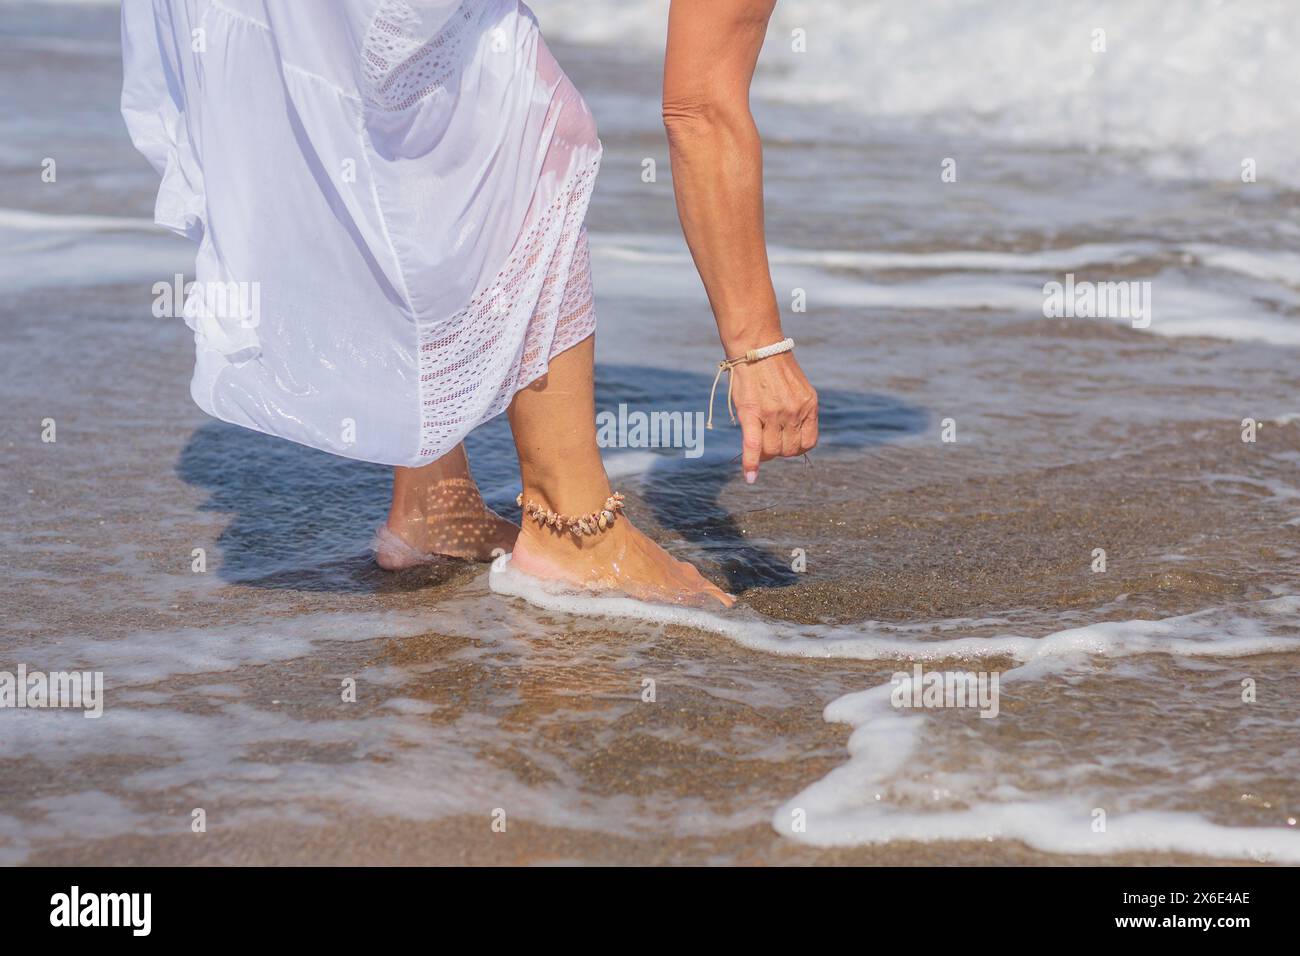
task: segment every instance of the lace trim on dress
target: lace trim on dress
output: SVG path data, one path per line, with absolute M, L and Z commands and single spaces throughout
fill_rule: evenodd
M 365 102 L 376 110 L 396 112 L 410 108 L 444 85 L 462 64 L 464 42 L 475 35 L 469 28 L 482 14 L 487 5 L 471 0 L 462 3 L 433 37 L 428 39 L 420 17 L 407 0 L 383 0 L 367 31 L 363 44 L 362 57 Z
M 419 353 L 422 414 L 421 458 L 432 460 L 443 455 L 470 427 L 505 410 L 517 390 L 542 376 L 552 356 L 577 344 L 592 333 L 595 324 L 589 254 L 584 219 L 600 160 L 599 156 L 573 174 L 516 247 L 496 280 L 449 320 L 421 328 Z M 504 337 L 519 325 L 514 313 L 532 302 L 531 314 L 519 317 L 526 326 L 522 347 Z

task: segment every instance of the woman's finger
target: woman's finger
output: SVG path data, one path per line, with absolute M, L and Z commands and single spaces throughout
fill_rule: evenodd
M 817 444 L 819 436 L 819 425 L 816 413 L 804 419 L 801 428 L 801 437 L 802 451 L 805 452 L 812 450 Z
M 801 439 L 804 453 L 816 447 L 819 436 L 819 407 L 815 404 L 803 420 L 801 428 Z
M 782 426 L 781 435 L 781 453 L 783 457 L 793 457 L 798 455 L 803 451 L 801 425 L 794 421 L 788 421 Z
M 764 420 L 762 450 L 764 460 L 782 456 L 782 439 L 780 422 L 775 419 Z
M 742 447 L 742 468 L 746 481 L 752 484 L 756 480 L 763 449 L 763 424 L 757 412 L 739 411 L 739 418 L 743 433 Z

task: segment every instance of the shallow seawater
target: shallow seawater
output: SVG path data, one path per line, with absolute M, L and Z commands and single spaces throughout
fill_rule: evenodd
M 1185 862 L 1193 860 L 1300 862 L 1300 365 L 1300 201 L 1288 172 L 1249 184 L 1207 172 L 1234 144 L 1230 128 L 1197 153 L 1176 90 L 1148 91 L 1170 152 L 1151 149 L 1123 109 L 1121 72 L 1070 96 L 1077 118 L 1114 106 L 1091 145 L 1043 129 L 1043 103 L 974 87 L 978 64 L 946 96 L 977 98 L 993 118 L 981 136 L 863 66 L 878 102 L 813 95 L 854 77 L 843 52 L 816 63 L 766 55 L 755 105 L 764 140 L 774 280 L 792 334 L 823 402 L 823 441 L 808 461 L 767 463 L 756 487 L 739 481 L 737 430 L 714 429 L 697 449 L 609 447 L 606 464 L 635 521 L 742 599 L 730 614 L 665 610 L 552 593 L 454 561 L 392 576 L 373 567 L 366 544 L 387 509 L 388 473 L 205 419 L 188 401 L 189 331 L 150 314 L 153 283 L 190 270 L 193 250 L 150 226 L 154 174 L 130 147 L 117 115 L 116 13 L 111 5 L 0 3 L 0 327 L 3 331 L 0 669 L 102 671 L 105 713 L 0 709 L 0 862 Z M 677 228 L 657 100 L 658 56 L 628 38 L 655 35 L 657 4 L 617 3 L 598 32 L 559 1 L 534 5 L 558 57 L 593 106 L 607 153 L 589 221 L 598 307 L 597 410 L 703 413 L 718 349 L 704 297 Z M 1151 282 L 1152 324 L 1043 317 L 1043 284 L 1064 278 Z M 997 708 L 894 706 L 918 664 L 923 673 L 997 676 Z M 470 438 L 470 457 L 488 498 L 508 512 L 518 488 L 509 429 L 497 419 Z M 1268 157 L 1271 104 L 1252 100 L 1236 135 Z M 1228 39 L 1272 62 L 1264 8 Z M 879 40 L 899 56 L 921 40 L 907 12 Z M 1252 90 L 1259 77 L 1231 75 L 1223 95 Z M 941 160 L 956 155 L 958 181 L 940 182 Z M 42 158 L 58 159 L 58 182 L 41 183 Z M 1207 87 L 1203 115 L 1221 116 Z

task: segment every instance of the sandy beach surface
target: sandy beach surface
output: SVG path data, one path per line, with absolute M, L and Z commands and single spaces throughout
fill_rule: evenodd
M 495 594 L 488 567 L 451 561 L 392 575 L 376 569 L 366 547 L 387 506 L 388 473 L 206 419 L 187 397 L 193 338 L 182 322 L 151 314 L 152 284 L 191 270 L 193 249 L 151 225 L 153 173 L 131 149 L 115 113 L 119 79 L 113 5 L 5 3 L 0 43 L 0 328 L 3 332 L 0 669 L 102 671 L 104 716 L 54 709 L 0 709 L 0 864 L 1141 864 L 1300 863 L 1300 194 L 1287 179 L 1242 183 L 1173 171 L 1124 140 L 1092 150 L 1022 142 L 1000 126 L 986 140 L 865 117 L 842 104 L 794 95 L 811 67 L 766 54 L 755 109 L 765 134 L 769 232 L 778 298 L 808 302 L 784 321 L 823 400 L 823 443 L 807 461 L 770 462 L 752 488 L 740 479 L 736 428 L 707 432 L 702 449 L 609 447 L 606 465 L 638 525 L 741 597 L 736 611 L 649 620 L 622 606 L 601 617 L 569 613 L 562 598 Z M 706 302 L 678 232 L 657 103 L 658 57 L 627 38 L 644 27 L 640 4 L 619 4 L 602 37 L 577 24 L 568 3 L 535 4 L 557 56 L 594 108 L 607 153 L 589 221 L 598 307 L 597 409 L 703 412 L 717 350 Z M 1152 323 L 1043 316 L 1043 285 L 1070 272 L 1100 281 L 1151 282 Z M 891 678 L 914 667 L 999 676 L 999 712 L 893 707 Z M 470 439 L 470 458 L 488 499 L 510 514 L 518 485 L 506 422 L 495 420 Z M 958 182 L 940 182 L 941 159 L 958 154 Z M 59 158 L 58 182 L 40 182 L 45 156 Z

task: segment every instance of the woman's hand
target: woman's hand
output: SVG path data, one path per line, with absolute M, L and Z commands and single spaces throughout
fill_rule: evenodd
M 738 365 L 732 369 L 732 401 L 743 432 L 742 468 L 748 483 L 756 481 L 760 461 L 803 454 L 815 446 L 818 438 L 818 398 L 791 352 L 787 352 L 752 363 Z

